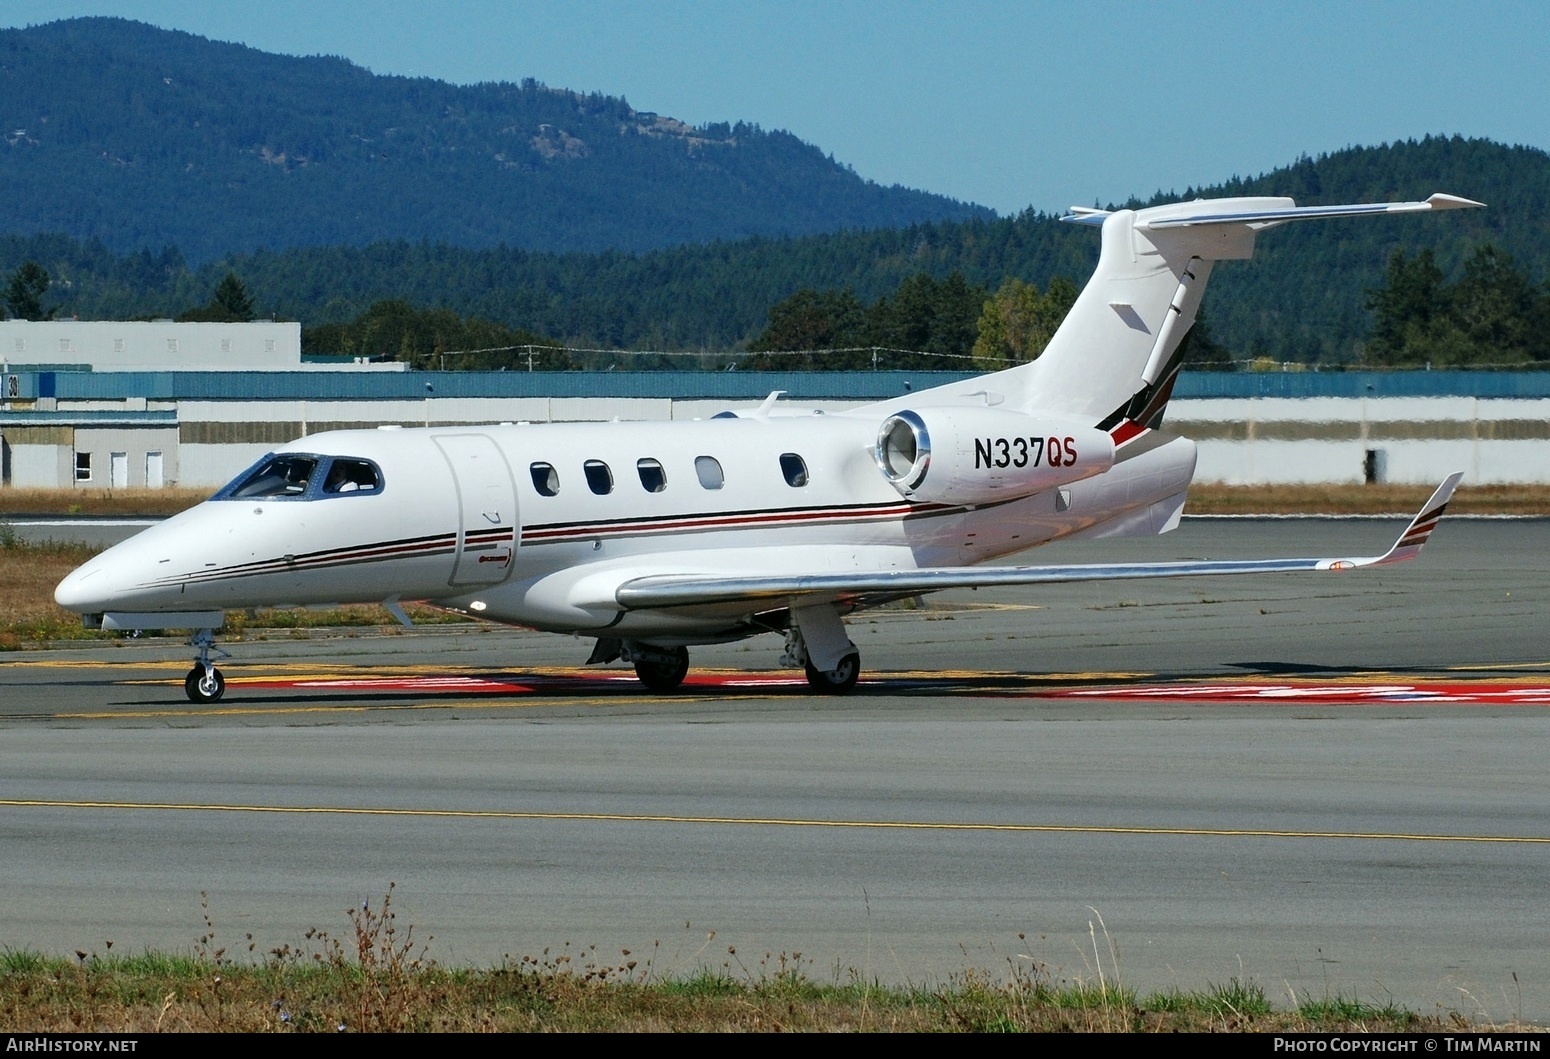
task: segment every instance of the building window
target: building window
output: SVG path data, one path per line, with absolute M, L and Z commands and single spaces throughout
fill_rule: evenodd
M 587 460 L 584 465 L 584 472 L 590 489 L 596 494 L 605 495 L 611 492 L 613 487 L 613 480 L 611 472 L 606 463 L 596 460 Z
M 62 353 L 68 353 L 72 352 L 72 340 L 68 338 L 59 338 L 59 351 Z
M 113 342 L 113 349 L 115 353 L 121 353 L 125 351 L 125 340 L 122 338 L 115 338 Z
M 530 467 L 531 478 L 536 491 L 542 496 L 556 496 L 559 491 L 559 479 L 557 471 L 551 464 L 544 462 L 533 462 Z
M 220 350 L 223 354 L 227 354 L 231 353 L 231 339 L 222 339 L 220 343 Z
M 92 477 L 91 452 L 76 452 L 74 476 L 77 482 L 90 481 Z
M 658 493 L 664 491 L 666 487 L 666 478 L 664 469 L 658 460 L 648 458 L 644 458 L 637 461 L 637 469 L 643 488 L 652 493 Z
M 275 340 L 271 339 L 266 339 L 264 342 L 264 351 L 271 353 L 275 351 Z
M 795 488 L 804 487 L 808 482 L 808 473 L 804 460 L 796 453 L 785 453 L 780 456 L 780 465 L 787 484 Z
M 724 483 L 724 475 L 720 463 L 712 456 L 698 456 L 695 461 L 696 472 L 700 483 L 706 490 L 718 490 L 722 488 Z
M 167 351 L 174 354 L 178 352 L 178 339 L 174 338 L 169 338 L 167 341 Z

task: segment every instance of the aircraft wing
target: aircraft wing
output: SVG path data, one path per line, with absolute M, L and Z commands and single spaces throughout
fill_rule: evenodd
M 1243 560 L 986 567 L 951 567 L 896 571 L 858 571 L 831 573 L 725 576 L 656 574 L 628 580 L 615 589 L 616 602 L 628 610 L 803 598 L 811 600 L 873 602 L 952 588 L 988 587 L 1086 581 L 1290 572 L 1342 571 L 1407 561 L 1416 558 L 1444 511 L 1463 473 L 1454 473 L 1441 484 L 1388 551 L 1379 556 Z

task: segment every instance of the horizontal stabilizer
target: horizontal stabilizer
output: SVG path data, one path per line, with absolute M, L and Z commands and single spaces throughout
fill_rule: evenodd
M 718 577 L 694 575 L 651 575 L 625 582 L 616 589 L 616 602 L 626 610 L 731 603 L 847 601 L 858 605 L 946 589 L 992 587 L 1088 581 L 1287 572 L 1342 571 L 1414 559 L 1436 525 L 1463 474 L 1455 473 L 1442 483 L 1390 549 L 1384 555 L 1352 558 L 1303 558 L 999 567 L 954 567 L 927 569 Z
M 1299 207 L 1294 205 L 1276 208 L 1260 208 L 1266 200 L 1198 200 L 1149 208 L 1138 211 L 1138 226 L 1153 230 L 1213 224 L 1244 224 L 1263 229 L 1291 221 L 1385 214 L 1398 214 L 1484 207 L 1484 203 L 1437 192 L 1424 201 Z M 1061 220 L 1071 223 L 1101 224 L 1109 212 L 1085 207 L 1073 207 Z

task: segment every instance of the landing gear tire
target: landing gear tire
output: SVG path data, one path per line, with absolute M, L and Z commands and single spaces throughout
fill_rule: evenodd
M 681 686 L 689 667 L 688 649 L 682 647 L 660 650 L 661 658 L 639 659 L 634 662 L 637 677 L 647 689 L 660 693 L 670 692 Z
M 806 678 L 812 690 L 825 694 L 844 694 L 853 689 L 858 680 L 860 672 L 859 653 L 853 652 L 843 656 L 835 670 L 821 671 L 808 662 L 806 666 Z
M 225 687 L 224 677 L 218 669 L 196 664 L 185 679 L 185 691 L 190 701 L 197 703 L 214 703 L 222 697 Z

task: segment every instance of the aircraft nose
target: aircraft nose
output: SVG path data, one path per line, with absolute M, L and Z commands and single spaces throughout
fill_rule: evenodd
M 54 593 L 55 601 L 63 608 L 79 613 L 85 613 L 103 609 L 104 598 L 108 595 L 104 567 L 94 559 L 73 571 L 60 582 Z

